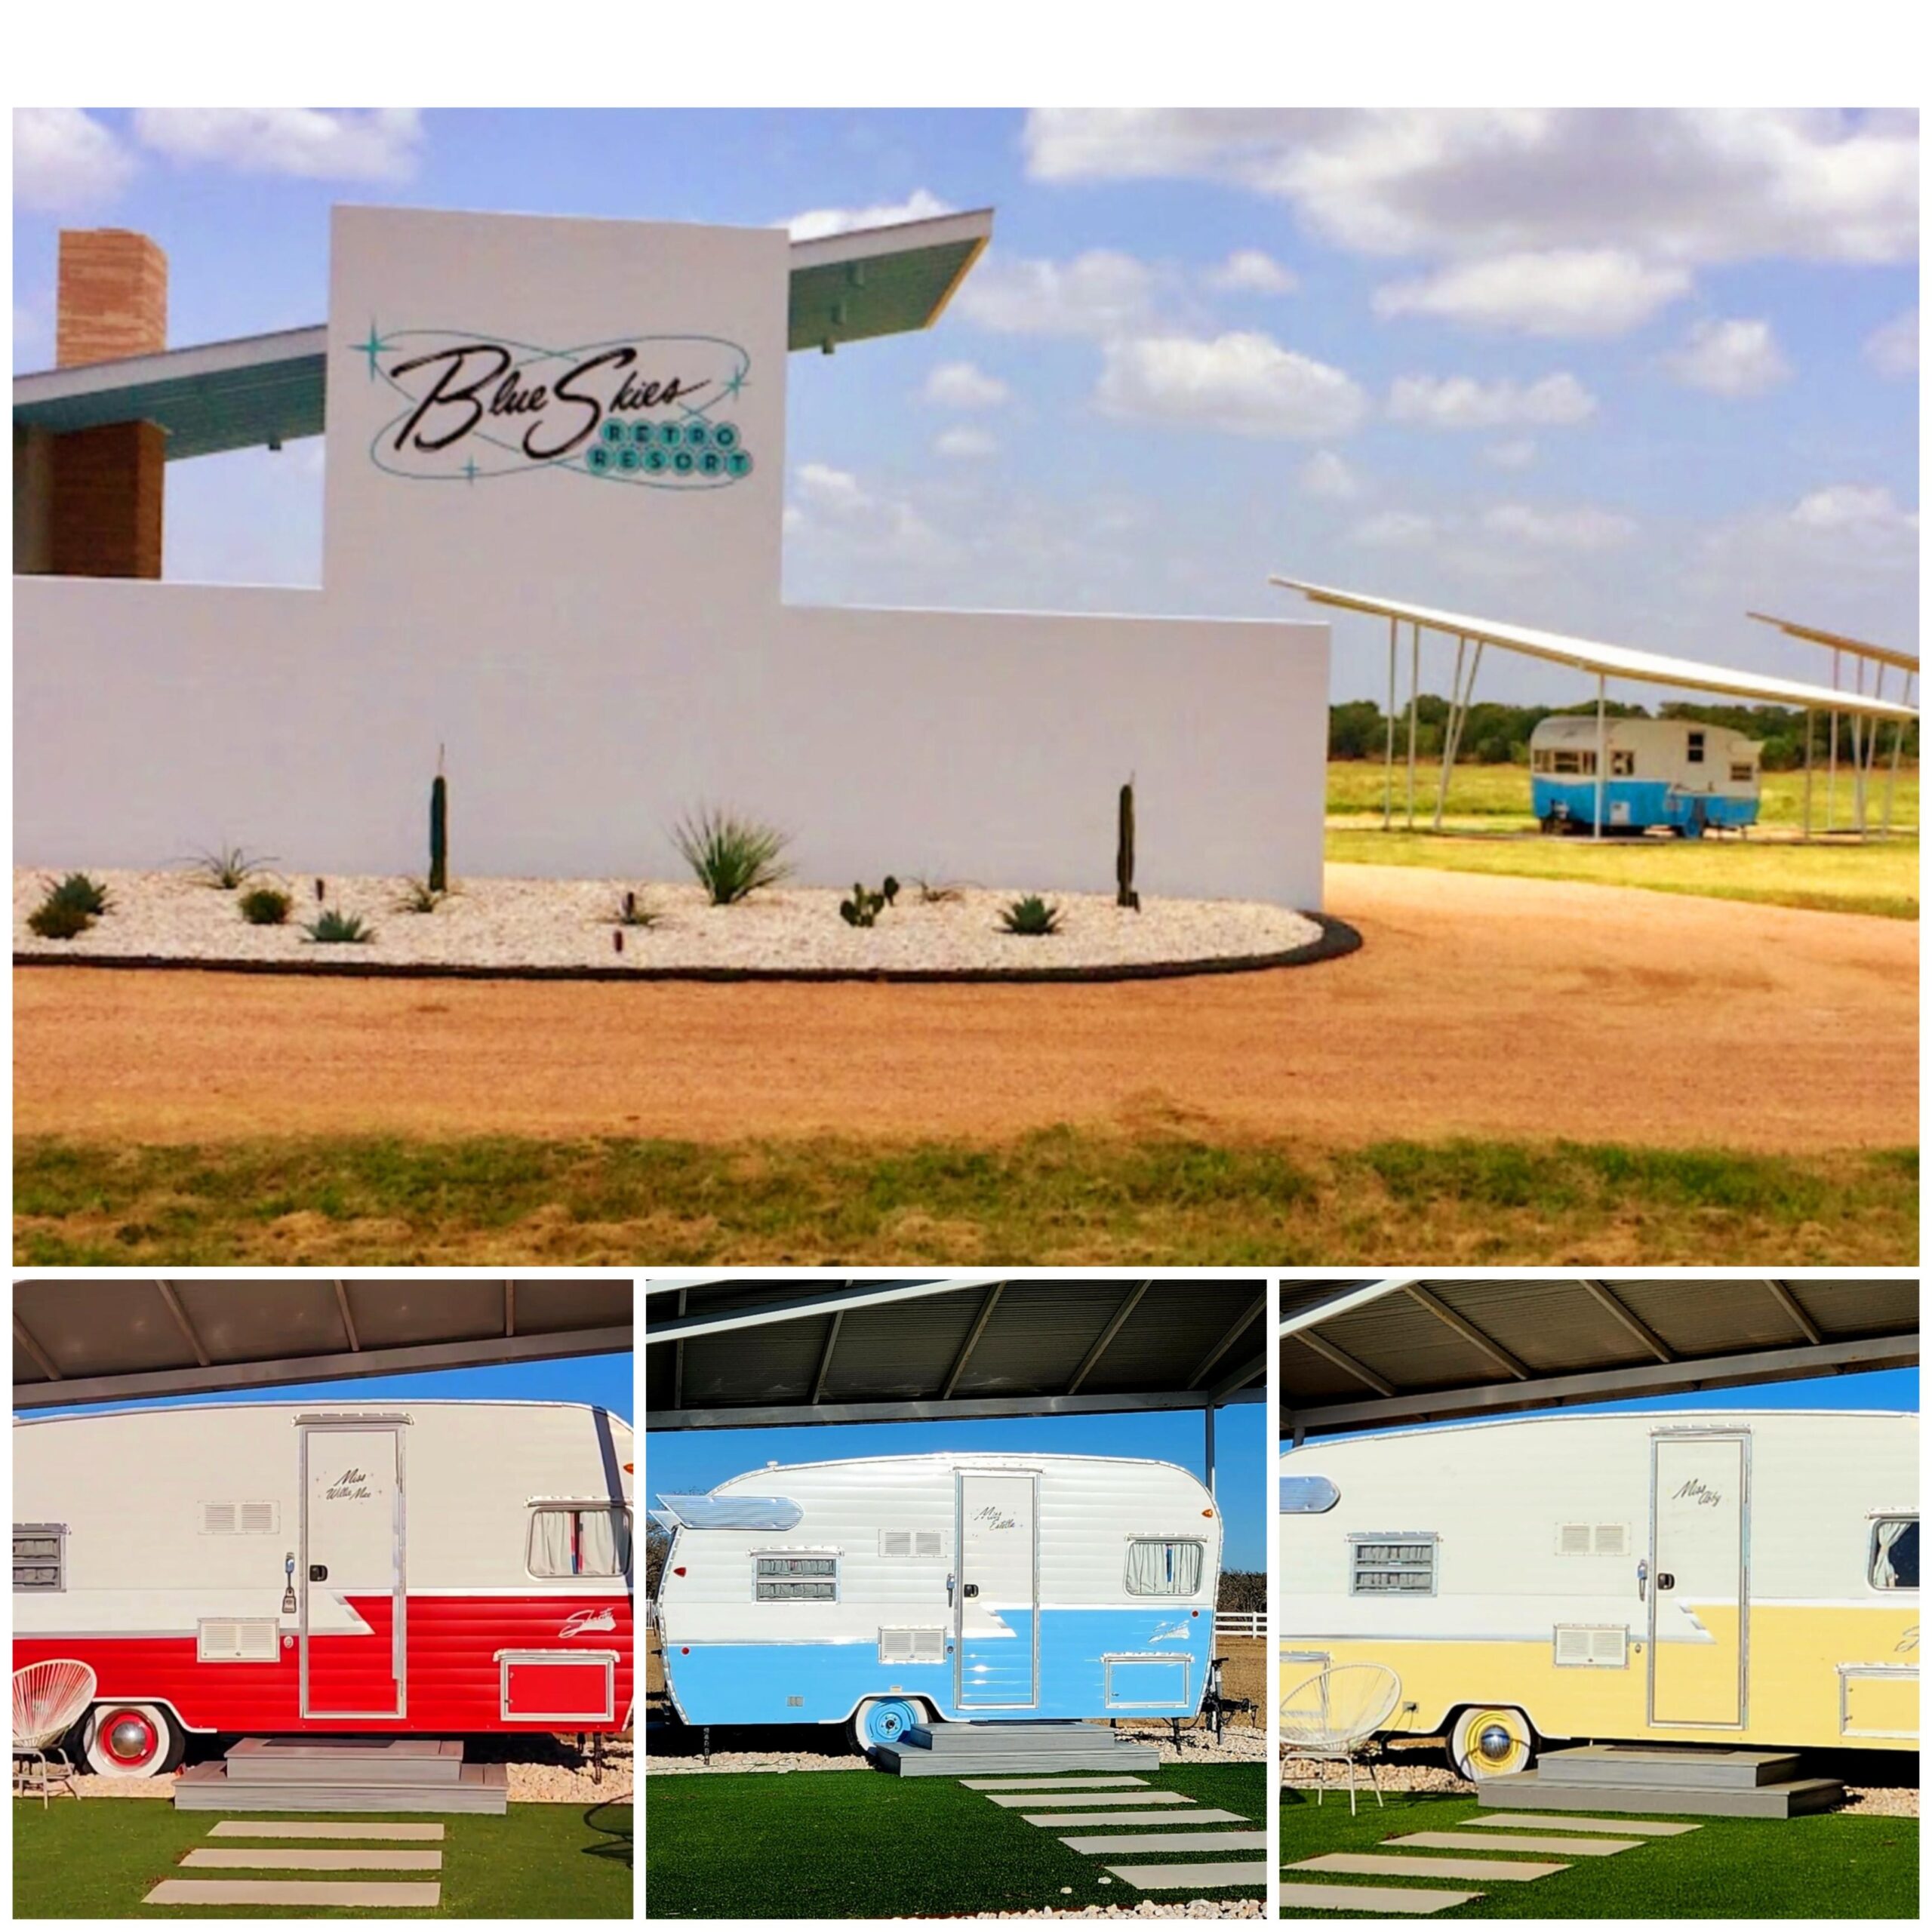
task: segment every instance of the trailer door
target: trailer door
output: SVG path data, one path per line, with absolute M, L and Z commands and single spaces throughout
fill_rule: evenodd
M 1032 1472 L 960 1472 L 958 1475 L 958 1588 L 955 1599 L 956 1703 L 962 1709 L 1029 1709 L 1038 1702 L 1038 1476 Z
M 1650 1721 L 1654 1725 L 1707 1728 L 1741 1728 L 1746 1720 L 1748 1616 L 1749 1434 L 1730 1432 L 1656 1435 L 1652 1438 L 1652 1520 L 1649 1663 Z
M 297 1580 L 300 1592 L 300 1709 L 303 1717 L 399 1718 L 406 1714 L 405 1497 L 405 1417 L 360 1415 L 351 1417 L 297 1417 L 303 1515 Z

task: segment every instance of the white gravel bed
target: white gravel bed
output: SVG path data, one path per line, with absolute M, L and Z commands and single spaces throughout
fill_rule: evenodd
M 1266 1731 L 1260 1727 L 1228 1724 L 1217 1746 L 1211 1730 L 1205 1728 L 1183 1728 L 1181 1744 L 1177 1749 L 1168 1725 L 1152 1722 L 1134 1724 L 1122 1721 L 1118 1727 L 1119 1733 L 1158 1745 L 1163 1763 L 1181 1764 L 1220 1762 L 1245 1762 L 1265 1761 L 1268 1755 Z
M 1045 894 L 1062 911 L 1060 931 L 1026 938 L 1002 931 L 998 914 L 1020 891 L 964 888 L 958 900 L 928 905 L 909 885 L 870 929 L 848 927 L 838 913 L 843 891 L 787 887 L 764 891 L 734 906 L 712 907 L 696 884 L 494 878 L 464 880 L 429 914 L 397 909 L 405 881 L 395 878 L 328 875 L 318 905 L 315 874 L 260 878 L 296 900 L 287 926 L 253 927 L 241 918 L 234 893 L 210 888 L 189 872 L 94 872 L 110 894 L 110 909 L 88 931 L 70 940 L 42 940 L 26 923 L 57 873 L 38 869 L 14 873 L 15 954 L 44 957 L 137 956 L 203 961 L 282 961 L 318 968 L 377 964 L 464 967 L 921 973 L 1130 967 L 1279 954 L 1316 941 L 1321 929 L 1300 913 L 1257 902 L 1148 899 L 1140 913 L 1117 907 L 1109 894 Z M 374 931 L 368 943 L 314 943 L 300 928 L 323 905 L 361 916 Z M 662 916 L 650 928 L 618 926 L 619 907 L 627 890 Z
M 1091 1906 L 1083 1908 L 1050 1909 L 977 1915 L 980 1917 L 1017 1919 L 1033 1918 L 1122 1919 L 1159 1918 L 1260 1918 L 1263 1915 L 1263 1901 L 1253 1900 L 1227 1901 L 1201 1900 L 1184 1902 L 1144 1900 L 1131 1906 Z M 1266 1873 L 1256 1882 L 1269 1883 Z

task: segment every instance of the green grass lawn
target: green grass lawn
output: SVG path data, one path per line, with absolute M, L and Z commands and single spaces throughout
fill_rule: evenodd
M 1604 1919 L 1916 1918 L 1918 1894 L 1918 1821 L 1829 1814 L 1786 1820 L 1706 1819 L 1697 1831 L 1606 1857 L 1580 1857 L 1567 1871 L 1534 1881 L 1495 1884 L 1478 1901 L 1435 1915 L 1442 1918 L 1601 1918 Z M 1317 1806 L 1302 1794 L 1287 1793 L 1281 1804 L 1281 1864 L 1333 1851 L 1371 1852 L 1386 1838 L 1457 1828 L 1481 1812 L 1475 1798 L 1392 1793 L 1379 1812 L 1371 1799 L 1352 1821 L 1346 1797 Z M 1329 1882 L 1391 1884 L 1419 1881 L 1334 1878 Z M 1354 1914 L 1294 1912 L 1284 1916 L 1340 1918 Z M 1458 1850 L 1432 1855 L 1460 1858 L 1483 1855 Z M 1464 1881 L 1435 1879 L 1438 1888 L 1457 1888 Z M 1515 1854 L 1555 1862 L 1558 1854 Z
M 905 1263 L 1254 1265 L 1488 1263 L 1803 1265 L 1910 1264 L 1918 1255 L 1918 1158 L 1912 1149 L 1764 1155 L 1567 1143 L 1392 1141 L 1343 1149 L 1060 1128 L 997 1146 L 939 1141 L 887 1146 L 829 1139 L 717 1145 L 657 1140 L 328 1139 L 114 1149 L 52 1138 L 15 1143 L 15 1262 L 23 1266 L 125 1265 L 620 1265 Z
M 1605 841 L 1540 836 L 1529 814 L 1529 774 L 1521 767 L 1459 766 L 1453 774 L 1442 834 L 1382 831 L 1383 768 L 1369 761 L 1336 761 L 1328 766 L 1327 857 L 1334 860 L 1571 880 L 1823 910 L 1916 919 L 1920 906 L 1918 772 L 1901 773 L 1894 814 L 1894 837 L 1881 841 L 1795 844 L 1787 838 L 1682 841 L 1659 837 Z M 1802 774 L 1777 773 L 1765 779 L 1761 823 L 1789 832 L 1801 823 Z M 1417 824 L 1432 821 L 1435 798 L 1434 774 L 1417 787 Z M 1398 826 L 1405 817 L 1406 774 L 1398 771 Z M 1814 779 L 1814 825 L 1822 823 L 1823 784 Z M 1840 784 L 1838 823 L 1850 814 L 1848 783 Z
M 856 1772 L 666 1775 L 648 1783 L 647 1909 L 649 1918 L 873 1918 L 899 1915 L 964 1915 L 1114 1903 L 1130 1908 L 1142 1898 L 1252 1898 L 1266 1886 L 1140 1894 L 1120 1880 L 1103 1884 L 1109 1860 L 1066 1850 L 1055 1829 L 1026 1824 L 1023 1811 L 997 1806 L 952 1780 Z M 1267 1801 L 1266 1767 L 1257 1764 L 1169 1767 L 1146 1775 L 1148 1788 L 1183 1792 L 1201 1807 L 1221 1809 L 1263 1823 Z M 1234 1854 L 1168 1853 L 1163 1859 L 1211 1863 Z M 1175 1825 L 1184 1826 L 1187 1807 L 1174 1805 Z
M 56 1918 L 263 1918 L 272 1908 L 141 1906 L 140 1900 L 155 1884 L 168 1876 L 295 1880 L 437 1880 L 442 1898 L 436 1909 L 374 1912 L 340 1908 L 302 1908 L 301 1917 L 629 1918 L 632 1915 L 632 1809 L 629 1801 L 595 1806 L 512 1804 L 502 1817 L 456 1816 L 441 1820 L 446 1833 L 440 1849 L 445 1862 L 441 1873 L 200 1871 L 180 1869 L 181 1855 L 198 1845 L 294 1845 L 295 1841 L 210 1839 L 217 1814 L 177 1811 L 165 1800 L 57 1800 L 45 1810 L 36 1799 L 14 1803 L 14 1916 L 17 1919 Z

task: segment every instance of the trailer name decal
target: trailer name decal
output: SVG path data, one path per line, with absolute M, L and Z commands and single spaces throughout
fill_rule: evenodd
M 325 1500 L 358 1500 L 371 1499 L 374 1493 L 369 1485 L 370 1479 L 366 1472 L 352 1466 L 346 1471 L 325 1490 Z
M 1722 1501 L 1721 1495 L 1703 1484 L 1701 1480 L 1694 1478 L 1687 1481 L 1674 1494 L 1672 1500 L 1690 1500 L 1697 1506 L 1718 1506 Z
M 971 1520 L 975 1523 L 983 1524 L 989 1530 L 996 1531 L 1017 1527 L 1017 1519 L 989 1503 L 975 1512 Z
M 401 407 L 372 437 L 368 456 L 377 468 L 406 479 L 469 483 L 555 468 L 643 487 L 689 490 L 727 487 L 749 475 L 753 462 L 737 424 L 718 418 L 748 384 L 750 355 L 740 344 L 703 334 L 638 336 L 554 349 L 465 331 L 413 329 L 383 331 L 372 321 L 368 338 L 350 346 L 366 360 L 368 379 L 386 384 Z

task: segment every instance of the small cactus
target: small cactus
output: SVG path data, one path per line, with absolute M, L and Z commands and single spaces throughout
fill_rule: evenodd
M 429 819 L 429 863 L 427 880 L 429 891 L 439 895 L 447 891 L 448 826 L 448 789 L 445 778 L 439 768 L 432 785 Z
M 879 912 L 894 903 L 900 888 L 897 878 L 888 874 L 876 892 L 855 881 L 851 897 L 841 902 L 840 912 L 846 923 L 856 928 L 870 928 L 875 924 Z
M 1135 816 L 1134 787 L 1131 780 L 1122 785 L 1118 795 L 1116 866 L 1117 905 L 1123 909 L 1140 910 L 1140 899 L 1134 882 L 1135 862 Z

